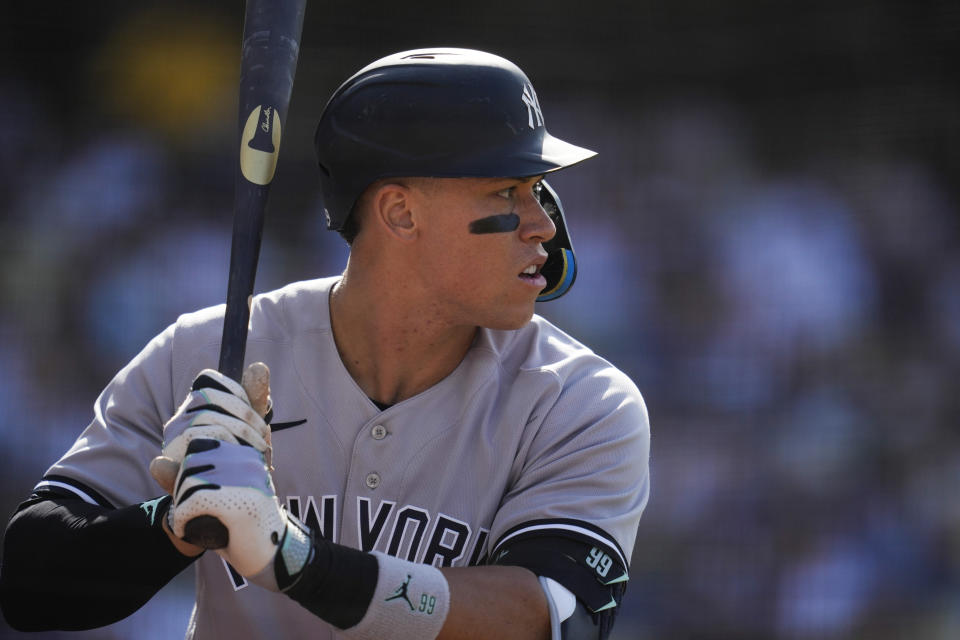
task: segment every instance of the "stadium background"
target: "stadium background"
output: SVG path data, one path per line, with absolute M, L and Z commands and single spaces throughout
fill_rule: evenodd
M 516 3 L 493 0 L 468 6 L 432 0 L 413 4 L 314 0 L 308 9 L 300 64 L 266 227 L 258 291 L 292 280 L 337 273 L 345 263 L 345 246 L 322 227 L 310 140 L 323 100 L 349 74 L 381 54 L 421 46 L 448 45 L 488 49 L 517 61 L 534 81 L 551 132 L 600 152 L 599 158 L 551 178 L 564 201 L 582 272 L 570 295 L 539 310 L 630 373 L 646 396 L 652 423 L 652 496 L 633 553 L 632 578 L 615 639 L 864 638 L 955 638 L 960 636 L 960 393 L 960 235 L 958 209 L 960 106 L 957 69 L 960 5 L 863 0 L 842 2 L 677 1 Z M 223 301 L 226 286 L 242 2 L 110 2 L 11 3 L 0 22 L 0 507 L 4 520 L 89 420 L 93 399 L 113 373 L 181 312 Z M 88 634 L 46 634 L 33 637 L 168 638 L 181 636 L 191 603 L 189 571 L 128 621 Z M 0 622 L 0 636 L 16 635 Z

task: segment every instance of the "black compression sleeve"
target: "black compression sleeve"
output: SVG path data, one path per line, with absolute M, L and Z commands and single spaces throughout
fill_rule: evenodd
M 379 566 L 375 557 L 371 554 L 330 542 L 321 538 L 313 537 L 309 559 L 292 586 L 285 589 L 285 594 L 317 616 L 341 629 L 347 629 L 359 623 L 366 613 L 377 585 Z M 282 563 L 279 552 L 276 561 Z
M 169 496 L 150 503 L 114 509 L 88 504 L 76 498 L 34 496 L 19 508 L 9 523 L 4 540 L 3 562 L 0 568 L 0 608 L 11 627 L 24 631 L 55 629 L 70 630 L 88 629 L 113 623 L 131 614 L 144 604 L 161 588 L 195 559 L 179 554 L 160 526 L 169 502 Z

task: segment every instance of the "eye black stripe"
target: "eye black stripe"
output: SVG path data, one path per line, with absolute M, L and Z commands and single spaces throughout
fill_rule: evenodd
M 472 221 L 469 225 L 469 231 L 473 234 L 480 234 L 503 233 L 515 231 L 519 226 L 519 216 L 515 213 L 507 213 L 494 215 Z

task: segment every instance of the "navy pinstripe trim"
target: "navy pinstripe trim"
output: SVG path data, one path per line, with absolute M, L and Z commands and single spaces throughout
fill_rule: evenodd
M 51 474 L 45 476 L 34 488 L 34 493 L 62 493 L 66 491 L 90 504 L 94 504 L 112 509 L 117 508 L 101 494 L 84 483 L 62 475 Z
M 559 519 L 542 519 L 528 521 L 515 526 L 506 531 L 492 548 L 490 557 L 494 558 L 497 552 L 505 543 L 533 537 L 546 536 L 561 536 L 589 542 L 593 544 L 599 543 L 607 547 L 609 552 L 613 552 L 617 556 L 624 567 L 629 566 L 629 558 L 623 551 L 615 540 L 603 529 L 585 521 L 574 519 Z

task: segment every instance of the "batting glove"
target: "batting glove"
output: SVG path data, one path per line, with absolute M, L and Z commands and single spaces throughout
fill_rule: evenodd
M 150 463 L 151 474 L 168 493 L 173 493 L 173 485 L 190 442 L 197 438 L 213 439 L 249 446 L 265 455 L 269 465 L 272 454 L 269 426 L 264 418 L 270 413 L 269 370 L 263 363 L 253 363 L 244 372 L 242 385 L 213 369 L 204 369 L 195 379 L 190 393 L 163 429 L 164 444 L 161 454 Z
M 194 439 L 189 444 L 178 476 L 171 506 L 168 512 L 168 523 L 175 535 L 191 542 L 191 523 L 214 517 L 227 531 L 226 545 L 215 551 L 240 573 L 254 583 L 274 591 L 286 588 L 307 562 L 311 550 L 310 530 L 280 506 L 264 455 L 256 449 L 220 440 Z
M 388 637 L 411 638 L 437 638 L 449 610 L 449 585 L 439 569 L 377 553 L 366 553 L 312 536 L 309 528 L 281 508 L 264 456 L 252 448 L 218 440 L 196 439 L 189 444 L 176 483 L 176 489 L 167 519 L 174 534 L 194 544 L 202 543 L 209 529 L 222 529 L 215 546 L 199 544 L 211 548 L 250 582 L 273 591 L 282 592 L 322 619 L 345 631 L 343 636 L 357 640 L 377 640 Z M 390 606 L 390 602 L 405 592 L 412 579 L 418 588 L 420 609 L 415 609 L 408 596 L 406 605 Z M 201 522 L 196 538 L 190 531 L 196 522 Z

